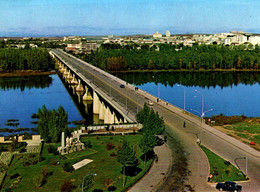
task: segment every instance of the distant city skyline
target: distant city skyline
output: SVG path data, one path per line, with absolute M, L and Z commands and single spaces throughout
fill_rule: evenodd
M 109 35 L 107 34 L 120 35 L 147 34 L 151 35 L 157 31 L 164 34 L 167 29 L 172 34 L 201 33 L 219 33 L 233 31 L 242 31 L 254 33 L 260 33 L 260 7 L 259 0 L 167 0 L 129 0 L 125 1 L 119 0 L 79 0 L 75 1 L 67 0 L 25 0 L 21 1 L 13 0 L 0 0 L 0 36 L 60 36 L 75 35 L 79 36 L 102 35 Z

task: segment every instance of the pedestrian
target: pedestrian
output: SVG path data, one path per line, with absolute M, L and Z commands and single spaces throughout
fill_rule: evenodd
M 155 155 L 155 161 L 157 164 L 158 161 L 158 157 L 156 153 Z
M 167 142 L 167 136 L 164 136 L 164 142 Z
M 185 121 L 184 120 L 183 127 L 186 127 Z

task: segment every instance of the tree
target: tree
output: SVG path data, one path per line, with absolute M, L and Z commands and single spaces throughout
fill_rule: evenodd
M 148 132 L 145 132 L 142 136 L 140 142 L 139 141 L 139 146 L 142 152 L 145 154 L 152 152 L 154 147 L 157 145 L 157 137 L 154 135 Z
M 53 109 L 52 111 L 48 110 L 47 110 L 45 105 L 43 105 L 42 109 L 39 109 L 38 111 L 38 115 L 39 117 L 37 127 L 43 139 L 48 143 L 48 142 L 52 142 L 56 143 L 60 141 L 62 131 L 63 133 L 64 131 L 67 136 L 68 134 L 68 115 L 64 108 L 61 105 L 57 110 Z
M 136 152 L 131 144 L 130 144 L 125 138 L 122 143 L 122 145 L 119 149 L 117 153 L 117 161 L 125 167 L 126 166 L 135 166 L 137 165 L 137 161 Z
M 136 155 L 136 152 L 131 144 L 125 139 L 124 139 L 121 147 L 119 147 L 119 149 L 117 153 L 117 161 L 121 164 L 123 165 L 123 175 L 126 175 L 125 171 L 126 169 L 126 167 L 136 167 L 138 162 Z M 125 184 L 124 179 L 123 177 L 123 185 Z

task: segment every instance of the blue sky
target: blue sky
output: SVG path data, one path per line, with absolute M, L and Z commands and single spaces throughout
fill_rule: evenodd
M 248 32 L 260 33 L 260 4 L 259 0 L 123 0 L 27 0 L 0 0 L 0 36 L 25 36 L 82 35 L 106 35 L 110 34 L 119 35 L 142 34 L 151 34 L 157 31 L 165 33 L 165 30 L 170 30 L 171 34 L 186 33 L 211 33 L 228 32 L 232 30 L 242 30 Z

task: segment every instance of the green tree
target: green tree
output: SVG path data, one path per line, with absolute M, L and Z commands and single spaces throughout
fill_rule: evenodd
M 140 142 L 139 141 L 139 146 L 142 152 L 145 154 L 152 152 L 154 148 L 157 144 L 157 137 L 154 135 L 148 132 L 145 132 L 142 136 Z
M 134 149 L 133 145 L 131 145 L 125 138 L 122 143 L 122 145 L 117 152 L 117 161 L 125 167 L 126 166 L 135 166 L 137 165 L 137 161 L 136 152 Z

